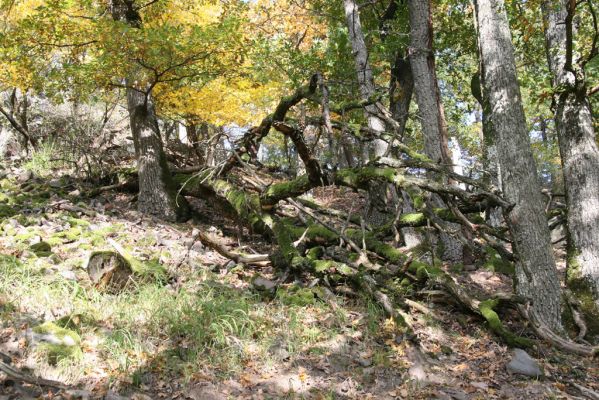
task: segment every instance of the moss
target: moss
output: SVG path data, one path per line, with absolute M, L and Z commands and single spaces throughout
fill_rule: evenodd
M 404 181 L 403 175 L 399 174 L 397 170 L 393 168 L 378 168 L 369 166 L 367 167 L 345 169 L 338 171 L 335 178 L 335 182 L 340 185 L 362 188 L 366 188 L 369 182 L 374 180 L 385 181 L 391 183 L 395 183 L 401 186 Z
M 267 188 L 261 196 L 263 206 L 270 206 L 283 199 L 289 197 L 294 197 L 302 194 L 309 190 L 312 186 L 307 175 L 302 175 L 292 180 L 285 182 L 272 184 Z
M 598 298 L 594 295 L 592 283 L 585 279 L 581 278 L 575 278 L 569 275 L 568 283 L 567 281 L 568 287 L 580 303 L 580 310 L 582 313 L 587 326 L 589 336 L 599 335 L 599 309 L 597 299 Z
M 417 212 L 415 213 L 410 213 L 402 214 L 399 219 L 400 224 L 415 225 L 419 225 L 425 221 L 426 219 L 424 213 Z
M 83 236 L 85 236 L 83 230 L 80 226 L 77 226 L 60 232 L 54 233 L 56 234 L 51 235 L 51 237 L 56 238 L 61 238 L 68 242 L 73 242 L 78 240 Z
M 77 226 L 84 227 L 89 227 L 91 223 L 85 220 L 68 216 L 67 218 L 67 222 L 73 227 Z
M 0 219 L 9 218 L 13 216 L 18 213 L 16 209 L 8 205 L 4 204 L 0 204 Z
M 514 276 L 515 272 L 515 266 L 510 262 L 502 258 L 498 252 L 494 249 L 490 247 L 486 247 L 485 252 L 488 258 L 483 265 L 483 268 L 493 272 L 499 273 L 510 276 Z
M 44 241 L 41 241 L 30 246 L 30 248 L 29 248 L 36 256 L 41 257 L 46 257 L 51 255 L 51 245 Z
M 420 261 L 415 260 L 411 262 L 408 268 L 408 271 L 416 275 L 419 280 L 426 280 L 430 278 L 430 277 L 434 277 L 438 276 L 444 272 L 439 268 Z
M 293 285 L 288 287 L 280 288 L 279 289 L 276 296 L 284 305 L 303 307 L 314 304 L 316 300 L 314 292 L 309 288 L 303 288 L 296 285 Z
M 310 260 L 314 261 L 320 258 L 324 255 L 324 247 L 320 246 L 318 246 L 309 249 L 306 254 L 306 257 Z
M 81 350 L 80 346 L 81 340 L 78 334 L 72 330 L 61 327 L 55 323 L 51 322 L 46 322 L 41 325 L 37 326 L 32 329 L 35 334 L 44 342 L 39 345 L 41 350 L 47 353 L 50 363 L 55 364 L 62 359 L 81 355 Z
M 275 236 L 279 249 L 279 250 L 289 266 L 295 263 L 291 263 L 295 257 L 299 257 L 299 254 L 297 250 L 293 245 L 294 237 L 293 239 L 293 234 L 288 224 L 283 221 L 277 221 L 273 227 L 273 232 Z
M 489 325 L 490 329 L 502 338 L 509 346 L 513 347 L 528 348 L 534 346 L 534 341 L 515 335 L 504 327 L 498 315 L 494 310 L 498 303 L 498 300 L 490 299 L 479 303 L 479 310 L 481 314 L 485 319 Z

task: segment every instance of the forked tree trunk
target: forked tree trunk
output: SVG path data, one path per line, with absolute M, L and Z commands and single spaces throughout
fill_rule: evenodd
M 168 221 L 178 221 L 183 220 L 187 217 L 189 209 L 187 202 L 183 196 L 178 196 L 167 165 L 166 158 L 151 95 L 143 88 L 127 87 L 127 100 L 130 123 L 136 153 L 139 179 L 138 210 L 143 213 L 153 215 Z M 135 28 L 141 29 L 141 18 L 132 0 L 111 0 L 111 12 L 114 20 L 123 22 Z M 134 73 L 127 80 L 128 85 L 136 81 Z
M 410 27 L 410 40 L 409 59 L 414 85 L 414 91 L 418 108 L 418 115 L 423 132 L 425 153 L 433 162 L 451 165 L 452 161 L 448 145 L 448 132 L 436 76 L 434 56 L 432 47 L 433 35 L 431 8 L 430 0 L 408 0 Z M 461 262 L 463 258 L 463 246 L 459 241 L 442 231 L 440 237 L 443 246 L 442 251 L 442 259 L 453 262 Z M 436 195 L 432 197 L 434 207 L 444 207 L 441 198 Z M 458 225 L 452 225 L 452 229 L 460 229 Z
M 475 0 L 476 19 L 478 28 L 480 57 L 484 68 L 484 94 L 488 99 L 491 110 L 490 118 L 497 136 L 498 158 L 500 164 L 504 197 L 515 205 L 505 215 L 513 240 L 513 249 L 518 258 L 516 265 L 515 287 L 516 293 L 532 299 L 532 314 L 556 332 L 562 332 L 560 287 L 550 241 L 550 236 L 541 195 L 540 186 L 530 144 L 517 76 L 510 31 L 503 0 Z
M 542 8 L 545 31 L 545 39 L 548 62 L 553 78 L 556 105 L 555 120 L 557 131 L 568 207 L 567 216 L 568 248 L 567 269 L 568 287 L 583 300 L 583 306 L 588 322 L 597 321 L 593 330 L 599 330 L 599 214 L 599 149 L 597 145 L 591 108 L 587 95 L 583 68 L 574 67 L 569 72 L 566 67 L 566 47 L 567 43 L 566 24 L 567 10 L 564 0 L 542 2 Z

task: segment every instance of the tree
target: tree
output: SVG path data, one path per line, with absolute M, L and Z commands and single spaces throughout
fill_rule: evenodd
M 448 135 L 446 122 L 436 75 L 434 57 L 432 45 L 433 37 L 431 6 L 430 1 L 410 0 L 408 3 L 410 23 L 410 39 L 409 60 L 414 83 L 414 90 L 418 107 L 419 118 L 424 138 L 424 152 L 433 161 L 451 167 L 452 161 L 448 146 Z M 443 258 L 456 262 L 461 262 L 463 257 L 463 249 L 461 244 L 445 232 L 441 232 L 441 240 L 443 244 Z M 443 202 L 438 196 L 434 196 L 432 200 L 436 208 L 442 206 Z
M 143 85 L 139 75 L 134 72 L 126 78 L 127 104 L 130 120 L 130 125 L 136 152 L 139 182 L 138 210 L 143 213 L 154 215 L 166 220 L 173 221 L 184 220 L 188 215 L 188 204 L 184 197 L 177 195 L 177 190 L 172 180 L 167 164 L 154 107 L 152 96 L 152 86 Z M 113 19 L 136 29 L 142 29 L 142 20 L 133 0 L 112 0 L 110 6 Z
M 531 149 L 517 76 L 511 36 L 505 8 L 503 0 L 475 0 L 475 10 L 479 39 L 480 57 L 483 68 L 483 96 L 488 98 L 491 110 L 490 119 L 497 136 L 498 156 L 501 171 L 503 195 L 514 206 L 505 212 L 505 217 L 512 236 L 514 251 L 518 258 L 516 263 L 515 292 L 521 295 L 532 299 L 531 316 L 556 332 L 562 332 L 561 315 L 561 292 L 551 246 L 550 237 L 541 196 L 540 186 L 536 173 L 536 168 Z
M 585 75 L 585 66 L 598 52 L 595 41 L 588 55 L 581 56 L 578 62 L 574 61 L 575 54 L 573 31 L 573 19 L 577 7 L 576 2 L 558 1 L 543 1 L 541 7 L 543 12 L 545 40 L 548 63 L 553 79 L 555 110 L 555 121 L 563 169 L 567 204 L 567 282 L 570 289 L 574 291 L 583 302 L 583 306 L 589 322 L 599 319 L 599 239 L 599 216 L 596 211 L 599 207 L 599 149 L 597 145 L 590 102 L 588 98 Z

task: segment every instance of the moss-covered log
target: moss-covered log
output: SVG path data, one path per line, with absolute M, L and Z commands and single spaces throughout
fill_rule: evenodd
M 518 336 L 506 328 L 501 321 L 495 309 L 499 304 L 500 301 L 506 300 L 504 296 L 482 300 L 477 299 L 469 294 L 465 289 L 461 287 L 445 272 L 439 268 L 422 262 L 412 261 L 407 269 L 420 280 L 441 286 L 453 296 L 459 303 L 470 311 L 484 318 L 491 330 L 505 341 L 510 347 L 519 347 L 524 348 L 533 346 L 535 342 L 530 339 Z M 515 302 L 521 302 L 521 299 L 513 298 L 509 298 Z

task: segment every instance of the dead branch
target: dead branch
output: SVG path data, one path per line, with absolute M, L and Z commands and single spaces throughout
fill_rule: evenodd
M 269 265 L 270 263 L 269 255 L 261 254 L 246 255 L 237 253 L 230 250 L 223 244 L 218 241 L 215 237 L 211 237 L 203 232 L 199 232 L 198 237 L 203 244 L 216 251 L 223 256 L 238 263 L 263 267 Z

